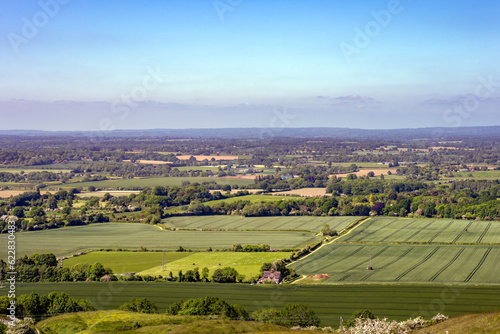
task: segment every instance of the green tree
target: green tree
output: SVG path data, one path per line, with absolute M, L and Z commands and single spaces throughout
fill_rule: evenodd
M 121 310 L 125 310 L 142 313 L 158 313 L 158 309 L 156 305 L 152 302 L 145 298 L 140 299 L 138 298 L 132 298 L 128 303 L 121 305 L 119 309 Z

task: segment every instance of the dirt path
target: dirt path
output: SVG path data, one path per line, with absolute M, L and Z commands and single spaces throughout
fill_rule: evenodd
M 367 221 L 368 221 L 373 217 L 366 217 L 365 219 L 357 223 L 354 227 L 350 228 L 348 232 L 344 234 L 341 233 L 346 230 L 344 229 L 340 231 L 339 235 L 334 238 L 327 243 L 323 243 L 322 245 L 305 256 L 295 261 L 294 261 L 287 265 L 287 267 L 300 260 L 302 260 L 308 257 L 319 250 L 326 245 L 332 244 L 333 243 L 338 239 L 350 233 L 354 230 L 356 229 Z M 302 275 L 302 277 L 298 279 L 291 283 L 291 284 L 295 284 L 300 281 L 308 277 L 306 276 L 308 275 Z M 349 229 L 349 226 L 345 227 Z

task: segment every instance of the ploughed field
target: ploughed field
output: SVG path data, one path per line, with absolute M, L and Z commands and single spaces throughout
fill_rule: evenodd
M 292 264 L 298 274 L 309 276 L 324 274 L 318 283 L 381 282 L 390 282 L 394 283 L 407 282 L 478 283 L 500 284 L 500 222 L 434 219 L 370 218 L 330 244 L 325 245 L 310 255 Z M 302 283 L 308 283 L 307 279 Z

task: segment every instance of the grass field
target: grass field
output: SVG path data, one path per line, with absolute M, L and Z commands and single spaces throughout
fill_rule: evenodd
M 261 267 L 263 263 L 267 262 L 271 263 L 279 259 L 288 258 L 291 253 L 285 252 L 258 252 L 254 253 L 232 252 L 205 252 L 201 253 L 193 253 L 186 257 L 168 263 L 164 272 L 161 265 L 150 269 L 145 270 L 139 273 L 141 275 L 147 275 L 156 276 L 160 275 L 164 276 L 168 275 L 170 270 L 176 276 L 180 269 L 184 272 L 198 267 L 200 271 L 204 267 L 208 267 L 210 271 L 210 276 L 213 274 L 214 270 L 228 266 L 233 267 L 237 270 L 239 274 L 243 274 L 247 280 L 251 277 L 258 275 Z
M 309 256 L 291 265 L 301 275 L 327 274 L 331 276 L 322 283 L 355 282 L 426 282 L 459 283 L 487 283 L 500 284 L 500 266 L 496 265 L 500 262 L 500 246 L 489 246 L 407 245 L 376 245 L 354 244 L 330 244 L 323 247 Z M 373 270 L 367 270 L 370 251 Z
M 248 201 L 254 202 L 269 201 L 287 200 L 293 199 L 293 197 L 287 196 L 278 196 L 264 195 L 258 194 L 260 195 L 252 194 L 254 195 L 238 196 L 225 199 L 209 201 L 202 203 L 205 205 L 214 205 L 218 203 L 223 202 L 230 203 L 243 200 Z M 221 193 L 225 193 L 222 190 Z
M 214 249 L 229 248 L 235 243 L 246 244 L 268 244 L 275 249 L 288 248 L 298 248 L 318 240 L 314 233 L 302 232 L 266 232 L 260 231 L 246 232 L 237 232 L 233 231 L 221 232 L 181 231 L 165 231 L 156 226 L 130 223 L 106 223 L 39 231 L 16 233 L 16 256 L 18 257 L 35 253 L 45 253 L 52 252 L 57 256 L 69 255 L 86 250 L 97 249 L 138 249 L 141 245 L 151 249 L 177 250 L 178 246 L 182 246 L 187 249 L 204 250 L 210 247 Z M 7 245 L 7 234 L 1 234 L 0 239 L 1 244 Z M 0 251 L 0 258 L 6 259 L 7 248 L 3 247 Z
M 83 312 L 61 315 L 47 319 L 37 324 L 37 328 L 41 330 L 46 334 L 73 334 L 84 333 L 88 334 L 117 333 L 138 333 L 161 334 L 167 333 L 186 334 L 216 333 L 221 334 L 246 333 L 294 333 L 290 329 L 273 324 L 266 324 L 262 323 L 211 317 L 191 316 L 172 316 L 165 314 L 147 314 L 124 311 L 113 310 L 107 311 Z M 308 332 L 313 334 L 322 333 L 322 331 L 317 330 Z M 140 322 L 140 326 L 136 325 Z
M 230 302 L 239 304 L 251 311 L 263 307 L 282 307 L 289 303 L 305 304 L 313 309 L 322 321 L 322 325 L 330 325 L 338 327 L 340 315 L 347 320 L 355 310 L 369 309 L 377 316 L 397 320 L 402 320 L 419 315 L 430 318 L 439 312 L 449 316 L 455 316 L 468 313 L 500 311 L 500 286 L 477 286 L 413 285 L 406 284 L 394 285 L 373 285 L 366 284 L 301 286 L 297 285 L 275 286 L 255 286 L 238 284 L 168 283 L 126 282 L 100 283 L 96 282 L 80 282 L 78 283 L 49 283 L 17 284 L 16 291 L 18 295 L 30 293 L 34 291 L 40 294 L 47 294 L 53 291 L 65 292 L 75 299 L 88 298 L 99 309 L 115 309 L 133 297 L 146 298 L 156 303 L 161 313 L 172 303 L 182 299 L 211 295 L 222 298 Z M 3 288 L 3 294 L 8 292 Z
M 499 333 L 500 329 L 500 312 L 494 312 L 490 313 L 470 314 L 451 318 L 439 324 L 415 331 L 413 334 L 426 334 L 431 333 L 438 334 L 455 333 L 466 334 L 489 333 L 493 334 L 495 333 Z
M 323 228 L 324 224 L 329 224 L 330 228 L 339 231 L 361 217 L 318 217 L 308 216 L 286 217 L 281 216 L 275 217 L 247 217 L 219 215 L 217 216 L 194 216 L 174 217 L 162 220 L 164 224 L 171 227 L 186 229 L 207 229 L 230 230 L 284 230 L 288 231 L 292 230 L 309 231 L 318 232 Z
M 372 218 L 350 233 L 339 239 L 339 241 L 346 242 L 394 243 L 431 243 L 455 243 L 500 244 L 500 222 L 475 221 L 442 219 L 415 219 L 385 218 L 378 217 Z
M 239 186 L 243 185 L 254 184 L 253 180 L 237 178 L 200 177 L 168 177 L 164 178 L 140 178 L 128 179 L 110 180 L 86 182 L 70 183 L 65 184 L 64 187 L 85 187 L 93 186 L 97 188 L 118 189 L 143 188 L 148 187 L 152 187 L 156 185 L 167 186 L 181 186 L 183 181 L 188 181 L 192 183 L 213 182 L 220 184 L 239 185 Z
M 105 267 L 112 269 L 113 273 L 118 274 L 122 274 L 130 272 L 137 272 L 154 267 L 163 262 L 163 252 L 138 252 L 94 251 L 81 256 L 73 257 L 64 260 L 62 264 L 66 267 L 70 267 L 80 263 L 87 264 L 92 264 L 99 262 Z M 165 252 L 165 258 L 166 264 L 192 255 L 191 253 L 181 252 Z

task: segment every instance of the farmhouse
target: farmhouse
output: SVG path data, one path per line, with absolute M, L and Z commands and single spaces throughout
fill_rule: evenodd
M 280 284 L 282 279 L 280 271 L 264 271 L 264 272 L 263 276 L 259 279 L 257 283 L 259 284 L 263 284 L 265 282 L 269 282 L 277 284 Z

